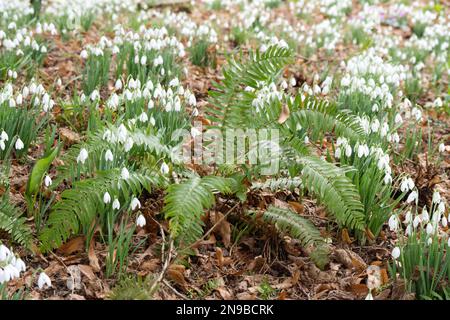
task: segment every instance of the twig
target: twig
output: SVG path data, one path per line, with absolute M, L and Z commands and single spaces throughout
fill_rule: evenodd
M 72 273 L 68 267 L 61 258 L 59 258 L 56 254 L 51 251 L 50 250 L 51 255 L 53 255 L 56 259 L 60 263 L 65 267 L 67 271 L 70 275 L 73 285 L 72 290 L 72 294 L 74 293 L 75 285 L 75 281 L 74 277 Z
M 178 291 L 172 286 L 170 284 L 167 280 L 163 279 L 165 280 L 162 281 L 164 285 L 165 285 L 175 293 L 176 295 L 185 300 L 189 300 L 190 299 Z
M 230 209 L 217 221 L 216 222 L 202 237 L 195 242 L 189 246 L 183 249 L 183 251 L 186 250 L 193 248 L 206 238 L 209 234 L 213 232 L 216 227 L 239 205 L 239 202 L 238 202 Z

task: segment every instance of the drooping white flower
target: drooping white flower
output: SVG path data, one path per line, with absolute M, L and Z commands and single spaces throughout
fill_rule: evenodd
M 445 152 L 446 148 L 444 144 L 445 143 L 440 143 L 438 149 L 440 153 L 441 153 Z
M 79 163 L 81 162 L 83 165 L 88 157 L 88 153 L 86 149 L 84 148 L 83 147 L 80 151 L 79 155 L 78 155 L 76 160 L 78 164 Z
M 423 223 L 428 223 L 430 218 L 429 215 L 428 210 L 427 212 L 426 208 L 424 208 L 421 215 L 421 221 L 425 222 Z
M 115 198 L 112 204 L 112 208 L 118 210 L 120 207 L 120 203 L 118 199 L 116 198 Z
M 117 90 L 121 90 L 123 86 L 121 79 L 120 78 L 116 80 L 115 85 L 115 89 Z
M 401 253 L 400 249 L 399 247 L 395 247 L 392 251 L 391 256 L 392 254 L 393 259 L 395 259 L 395 260 L 399 258 Z
M 44 179 L 44 184 L 47 188 L 48 187 L 52 184 L 52 180 L 50 176 L 46 175 Z
M 448 221 L 446 216 L 444 216 L 446 215 L 442 216 L 441 223 L 444 228 L 446 228 L 448 225 Z
M 131 201 L 130 205 L 132 210 L 135 210 L 137 208 L 141 208 L 141 204 L 139 200 L 135 197 L 131 200 Z
M 374 300 L 370 289 L 369 292 L 365 299 L 366 300 Z
M 406 201 L 408 203 L 410 203 L 418 199 L 418 195 L 417 191 L 412 191 L 409 195 Z
M 106 191 L 103 196 L 103 201 L 106 205 L 107 204 L 111 202 L 111 198 L 110 194 Z
M 130 175 L 128 169 L 124 167 L 124 169 L 123 167 L 121 173 L 121 177 L 123 180 L 127 180 L 128 179 Z
M 112 162 L 114 158 L 112 153 L 110 149 L 108 149 L 105 154 L 105 161 L 110 161 Z
M 160 171 L 163 175 L 165 175 L 169 173 L 169 167 L 164 161 L 161 166 Z
M 46 285 L 49 287 L 51 287 L 51 281 L 49 277 L 45 272 L 41 272 L 38 279 L 38 288 L 41 289 Z
M 143 123 L 147 122 L 148 120 L 148 118 L 147 113 L 144 112 L 143 111 L 139 117 L 139 121 Z
M 398 228 L 398 218 L 394 215 L 393 215 L 389 218 L 388 223 L 390 230 L 396 232 Z
M 21 141 L 20 137 L 18 137 L 15 143 L 15 148 L 16 150 L 20 150 L 24 148 L 24 144 L 22 140 Z
M 82 50 L 80 54 L 80 56 L 82 59 L 86 59 L 88 58 L 88 54 L 86 50 Z
M 139 227 L 144 227 L 146 225 L 146 221 L 145 217 L 141 214 L 137 217 L 136 221 L 136 225 Z
M 441 201 L 441 197 L 439 192 L 438 191 L 434 191 L 432 199 L 433 204 L 434 203 L 439 203 Z

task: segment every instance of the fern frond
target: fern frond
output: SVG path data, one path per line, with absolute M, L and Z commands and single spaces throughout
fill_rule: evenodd
M 311 192 L 316 195 L 321 202 L 326 206 L 328 210 L 336 219 L 339 224 L 357 230 L 364 230 L 365 221 L 364 208 L 357 189 L 350 179 L 344 174 L 350 169 L 337 167 L 333 164 L 319 158 L 310 156 L 300 158 L 303 165 L 301 173 L 304 186 Z
M 275 225 L 280 231 L 289 233 L 293 237 L 299 240 L 302 246 L 310 249 L 310 250 L 315 253 L 310 255 L 311 259 L 322 269 L 328 262 L 328 247 L 325 242 L 320 233 L 310 221 L 303 218 L 291 210 L 279 208 L 271 205 L 263 214 L 263 218 L 268 221 L 275 224 Z
M 0 230 L 6 231 L 11 237 L 15 242 L 28 248 L 30 248 L 32 240 L 32 232 L 30 227 L 26 223 L 26 218 L 21 216 L 22 214 L 19 209 L 11 204 L 6 196 L 2 196 L 0 199 Z
M 54 205 L 48 219 L 46 226 L 40 235 L 40 240 L 43 242 L 41 247 L 44 252 L 60 246 L 63 243 L 72 235 L 78 234 L 82 230 L 84 234 L 88 234 L 93 222 L 97 216 L 101 215 L 110 208 L 103 201 L 103 196 L 106 191 L 110 193 L 112 197 L 117 197 L 123 203 L 128 203 L 133 195 L 139 195 L 143 189 L 150 191 L 151 185 L 162 185 L 161 177 L 149 172 L 130 172 L 130 177 L 126 180 L 120 178 L 120 170 L 115 169 L 104 172 L 98 172 L 96 177 L 80 181 L 74 183 L 72 188 L 62 192 L 61 196 L 61 200 Z
M 275 81 L 278 76 L 286 65 L 292 60 L 293 55 L 291 50 L 276 46 L 272 46 L 262 53 L 260 51 L 252 52 L 247 60 L 239 61 L 233 58 L 230 60 L 228 65 L 223 71 L 224 78 L 221 83 L 214 83 L 215 89 L 209 92 L 210 100 L 210 106 L 206 112 L 209 119 L 216 125 L 221 128 L 229 128 L 248 127 L 252 122 L 252 115 L 255 111 L 252 105 L 255 94 L 244 89 L 249 86 L 254 89 L 258 89 L 261 83 L 269 83 Z
M 205 210 L 211 208 L 215 202 L 215 193 L 230 193 L 233 183 L 232 179 L 215 176 L 207 176 L 202 178 L 198 177 L 193 177 L 179 184 L 173 184 L 168 187 L 165 199 L 165 205 L 164 210 L 165 218 L 169 220 L 170 231 L 172 236 L 178 243 L 189 244 L 194 243 L 203 233 L 203 228 L 204 224 L 201 218 Z

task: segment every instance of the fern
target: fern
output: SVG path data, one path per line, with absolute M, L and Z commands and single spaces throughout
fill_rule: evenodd
M 299 240 L 302 246 L 310 249 L 314 254 L 309 255 L 318 267 L 323 268 L 328 262 L 328 257 L 329 249 L 320 233 L 310 221 L 303 218 L 291 210 L 279 208 L 271 205 L 263 214 L 263 217 L 266 221 L 274 223 L 280 231 L 289 233 L 292 236 Z
M 120 179 L 120 170 L 115 169 L 109 171 L 97 173 L 96 177 L 80 181 L 74 183 L 73 188 L 62 192 L 60 201 L 54 205 L 51 212 L 45 228 L 40 235 L 40 239 L 42 242 L 42 249 L 44 252 L 60 246 L 63 243 L 72 235 L 78 234 L 81 230 L 85 234 L 89 234 L 91 230 L 93 222 L 99 214 L 103 214 L 108 208 L 103 201 L 103 196 L 106 191 L 127 204 L 130 200 L 132 195 L 137 195 L 141 193 L 143 189 L 150 191 L 151 185 L 162 185 L 161 177 L 149 172 L 130 172 L 130 177 L 126 180 Z
M 254 97 L 254 93 L 245 90 L 246 86 L 257 90 L 261 82 L 268 83 L 274 81 L 278 76 L 286 65 L 292 60 L 293 54 L 291 50 L 276 46 L 271 46 L 264 52 L 256 51 L 255 53 L 251 52 L 248 60 L 242 61 L 231 59 L 227 68 L 223 69 L 223 74 L 224 78 L 220 84 L 214 83 L 215 90 L 209 92 L 211 107 L 207 110 L 208 118 L 220 128 L 234 127 L 232 128 L 245 127 L 251 124 L 254 111 L 252 104 Z
M 302 167 L 302 179 L 305 186 L 308 190 L 317 196 L 322 203 L 326 206 L 328 210 L 336 219 L 341 225 L 358 230 L 364 230 L 365 223 L 364 206 L 362 205 L 358 191 L 350 179 L 345 174 L 348 168 L 340 168 L 332 164 L 312 156 L 301 158 Z
M 188 245 L 196 241 L 203 233 L 203 228 L 204 224 L 201 218 L 205 210 L 211 208 L 215 202 L 215 193 L 222 193 L 227 194 L 231 193 L 233 183 L 232 179 L 215 176 L 207 176 L 202 178 L 198 177 L 193 177 L 179 184 L 173 184 L 168 187 L 165 199 L 165 205 L 164 210 L 165 218 L 169 220 L 170 231 L 173 238 L 180 244 Z
M 0 197 L 0 230 L 6 231 L 11 237 L 14 241 L 28 248 L 30 248 L 32 241 L 32 232 L 30 227 L 26 223 L 26 218 L 21 217 L 21 212 L 14 206 L 10 203 L 8 198 L 4 195 L 5 196 Z

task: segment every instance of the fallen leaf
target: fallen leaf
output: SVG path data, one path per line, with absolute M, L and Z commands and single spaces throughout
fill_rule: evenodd
M 351 284 L 350 287 L 350 291 L 354 294 L 358 296 L 360 296 L 367 295 L 369 290 L 368 289 L 366 284 Z
M 93 280 L 97 278 L 94 273 L 91 267 L 92 266 L 79 264 L 78 267 L 82 274 L 86 276 L 89 280 Z
M 288 201 L 289 205 L 299 214 L 303 214 L 304 212 L 304 206 L 301 204 L 297 202 L 292 201 Z
M 184 270 L 185 270 L 184 266 L 178 265 L 170 265 L 167 271 L 167 275 L 170 280 L 183 287 L 184 287 L 188 284 L 187 283 L 184 276 Z
M 73 254 L 75 252 L 81 251 L 84 249 L 85 243 L 85 237 L 83 236 L 79 236 L 70 240 L 66 243 L 62 245 L 58 248 L 58 252 L 63 255 L 66 256 Z
M 290 112 L 289 108 L 285 103 L 282 107 L 282 108 L 278 121 L 279 124 L 283 124 L 289 117 L 290 116 Z
M 217 232 L 221 237 L 223 243 L 225 247 L 229 247 L 231 240 L 231 225 L 226 219 L 222 213 L 218 212 L 211 212 L 210 218 L 214 226 L 217 222 L 217 224 L 215 228 L 214 227 L 214 232 Z
M 216 291 L 219 292 L 220 296 L 225 300 L 230 300 L 232 299 L 232 295 L 229 290 L 228 290 L 224 287 L 220 287 L 216 288 Z
M 350 244 L 353 242 L 350 237 L 347 229 L 345 228 L 343 228 L 341 233 L 342 239 L 345 243 Z
M 95 252 L 94 246 L 94 242 L 93 239 L 90 243 L 88 255 L 89 260 L 89 264 L 94 272 L 98 272 L 101 270 L 98 259 Z

